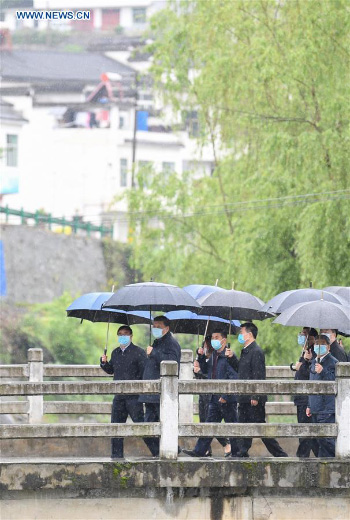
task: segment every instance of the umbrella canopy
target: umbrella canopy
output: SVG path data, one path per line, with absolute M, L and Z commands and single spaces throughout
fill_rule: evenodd
M 156 310 L 161 311 L 182 310 L 199 311 L 201 307 L 193 297 L 185 291 L 177 286 L 155 282 L 145 282 L 143 283 L 129 284 L 115 292 L 104 304 L 102 308 L 116 308 L 128 311 L 133 310 Z
M 193 298 L 197 300 L 200 298 L 217 291 L 222 289 L 221 287 L 208 285 L 192 284 L 194 285 L 190 285 L 183 287 L 184 290 L 190 294 Z
M 73 301 L 71 305 L 66 309 L 67 317 L 73 317 L 94 322 L 104 322 L 117 323 L 129 325 L 136 324 L 149 324 L 151 320 L 148 312 L 144 311 L 127 312 L 119 309 L 110 309 L 106 310 L 102 309 L 102 305 L 115 293 L 111 292 L 102 292 L 100 293 L 89 293 L 85 294 Z
M 241 291 L 220 289 L 199 299 L 198 301 L 202 307 L 201 315 L 203 313 L 226 319 L 253 320 L 262 320 L 274 316 L 270 313 L 261 311 L 264 304 L 264 302 L 257 297 L 249 293 Z
M 322 298 L 326 301 L 346 305 L 346 301 L 339 295 L 333 293 L 311 288 L 307 288 L 303 289 L 299 289 L 286 291 L 275 296 L 264 305 L 262 310 L 275 314 L 279 314 L 295 304 L 314 301 L 318 301 Z
M 171 322 L 171 329 L 174 333 L 197 334 L 204 335 L 206 332 L 210 335 L 215 328 L 219 328 L 229 334 L 230 325 L 230 321 L 217 317 L 202 315 L 198 315 L 189 311 L 173 311 L 168 313 L 165 315 Z M 231 320 L 231 331 L 233 334 L 237 334 L 237 330 L 240 326 L 240 322 L 236 320 Z M 209 320 L 208 328 L 207 325 L 207 321 Z
M 347 305 L 350 305 L 350 287 L 338 286 L 331 286 L 324 288 L 324 290 L 338 295 L 344 299 L 347 303 Z
M 314 327 L 314 328 L 325 329 L 332 328 L 330 329 L 350 330 L 350 306 L 339 305 L 339 304 L 322 300 L 315 301 L 302 303 L 294 305 L 283 312 L 272 322 L 287 326 Z

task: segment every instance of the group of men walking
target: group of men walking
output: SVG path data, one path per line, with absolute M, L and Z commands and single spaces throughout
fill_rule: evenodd
M 218 379 L 265 380 L 266 376 L 265 356 L 263 351 L 257 343 L 258 329 L 255 324 L 248 322 L 241 325 L 238 341 L 243 346 L 239 359 L 229 347 L 226 333 L 220 330 L 214 331 L 197 352 L 197 359 L 194 364 L 194 375 L 198 378 Z M 175 360 L 180 368 L 181 347 L 170 332 L 170 322 L 165 316 L 159 316 L 153 322 L 152 333 L 155 339 L 152 346 L 147 346 L 147 352 L 132 343 L 132 329 L 128 326 L 121 326 L 118 331 L 119 346 L 112 353 L 110 362 L 105 355 L 101 357 L 101 368 L 109 374 L 113 374 L 115 380 L 152 380 L 160 378 L 160 365 L 162 361 Z M 338 361 L 347 361 L 346 353 L 336 341 L 337 330 L 321 330 L 319 336 L 314 329 L 304 328 L 298 337 L 298 343 L 303 345 L 303 352 L 296 366 L 296 380 L 304 379 L 331 381 L 335 380 L 335 366 Z M 200 396 L 200 418 L 206 422 L 251 423 L 265 423 L 266 395 L 253 395 L 214 394 Z M 111 422 L 116 423 L 125 423 L 129 414 L 133 422 L 160 422 L 160 396 L 154 395 L 116 395 L 113 401 Z M 299 396 L 295 398 L 298 422 L 304 423 L 311 422 L 322 423 L 335 421 L 335 396 L 316 395 L 314 396 Z M 335 457 L 335 440 L 326 438 L 310 439 L 300 439 L 297 453 L 297 457 L 309 457 L 312 450 L 316 457 Z M 218 438 L 219 442 L 225 447 L 225 457 L 248 457 L 252 442 L 251 438 L 232 438 L 228 439 Z M 203 438 L 198 440 L 193 450 L 182 449 L 183 453 L 196 457 L 210 456 L 212 438 Z M 274 438 L 261 438 L 270 453 L 277 458 L 289 456 Z M 124 458 L 123 438 L 113 438 L 112 443 L 112 458 Z M 154 457 L 159 456 L 159 439 L 155 437 L 143 439 Z

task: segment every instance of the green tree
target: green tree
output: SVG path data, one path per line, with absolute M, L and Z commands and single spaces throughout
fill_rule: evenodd
M 152 50 L 154 55 L 153 76 L 157 89 L 174 112 L 197 111 L 201 129 L 197 147 L 211 146 L 214 157 L 214 173 L 200 177 L 195 169 L 165 178 L 161 172 L 148 175 L 146 195 L 140 171 L 137 187 L 128 194 L 134 233 L 133 243 L 135 268 L 139 269 L 145 279 L 153 278 L 182 285 L 192 283 L 214 283 L 217 277 L 222 286 L 230 287 L 233 279 L 238 289 L 250 291 L 266 300 L 281 291 L 308 286 L 310 279 L 317 288 L 326 285 L 345 285 L 350 278 L 350 245 L 348 149 L 349 143 L 349 11 L 344 0 L 273 1 L 269 0 L 201 1 L 173 2 L 153 19 L 152 28 L 155 38 Z M 295 331 L 263 324 L 262 329 L 271 362 L 287 361 Z

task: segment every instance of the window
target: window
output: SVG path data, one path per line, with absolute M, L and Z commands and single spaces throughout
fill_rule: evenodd
M 145 24 L 146 22 L 146 8 L 145 8 L 139 7 L 141 8 L 133 8 L 133 23 L 136 24 Z
M 127 167 L 128 169 L 127 161 L 128 160 L 123 158 L 121 159 L 120 160 L 120 186 L 123 187 L 127 187 L 127 182 L 128 172 Z
M 140 184 L 145 188 L 149 188 L 152 180 L 153 172 L 153 161 L 141 160 L 139 161 L 138 162 L 138 179 Z
M 6 165 L 9 167 L 17 167 L 18 165 L 18 136 L 16 135 L 11 134 L 7 134 L 7 138 L 6 159 Z
M 163 162 L 162 165 L 162 171 L 164 175 L 164 178 L 168 178 L 171 173 L 175 172 L 175 163 L 173 162 Z

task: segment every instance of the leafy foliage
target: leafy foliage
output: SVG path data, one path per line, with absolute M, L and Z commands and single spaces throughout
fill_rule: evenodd
M 181 285 L 193 283 L 214 283 L 218 277 L 220 286 L 229 287 L 234 279 L 236 289 L 250 291 L 265 300 L 282 291 L 305 286 L 346 285 L 350 277 L 349 175 L 348 171 L 349 121 L 348 81 L 349 75 L 349 12 L 344 0 L 318 0 L 278 2 L 268 0 L 200 1 L 173 3 L 153 19 L 152 29 L 155 36 L 153 76 L 159 92 L 176 113 L 186 109 L 198 112 L 201 128 L 198 147 L 211 147 L 215 160 L 213 175 L 199 176 L 197 166 L 179 176 L 148 172 L 146 189 L 141 169 L 137 187 L 128 194 L 131 217 L 135 266 L 145 279 L 153 278 Z M 281 363 L 290 360 L 292 346 L 295 342 L 295 332 L 263 323 L 261 327 L 262 342 L 271 362 Z

